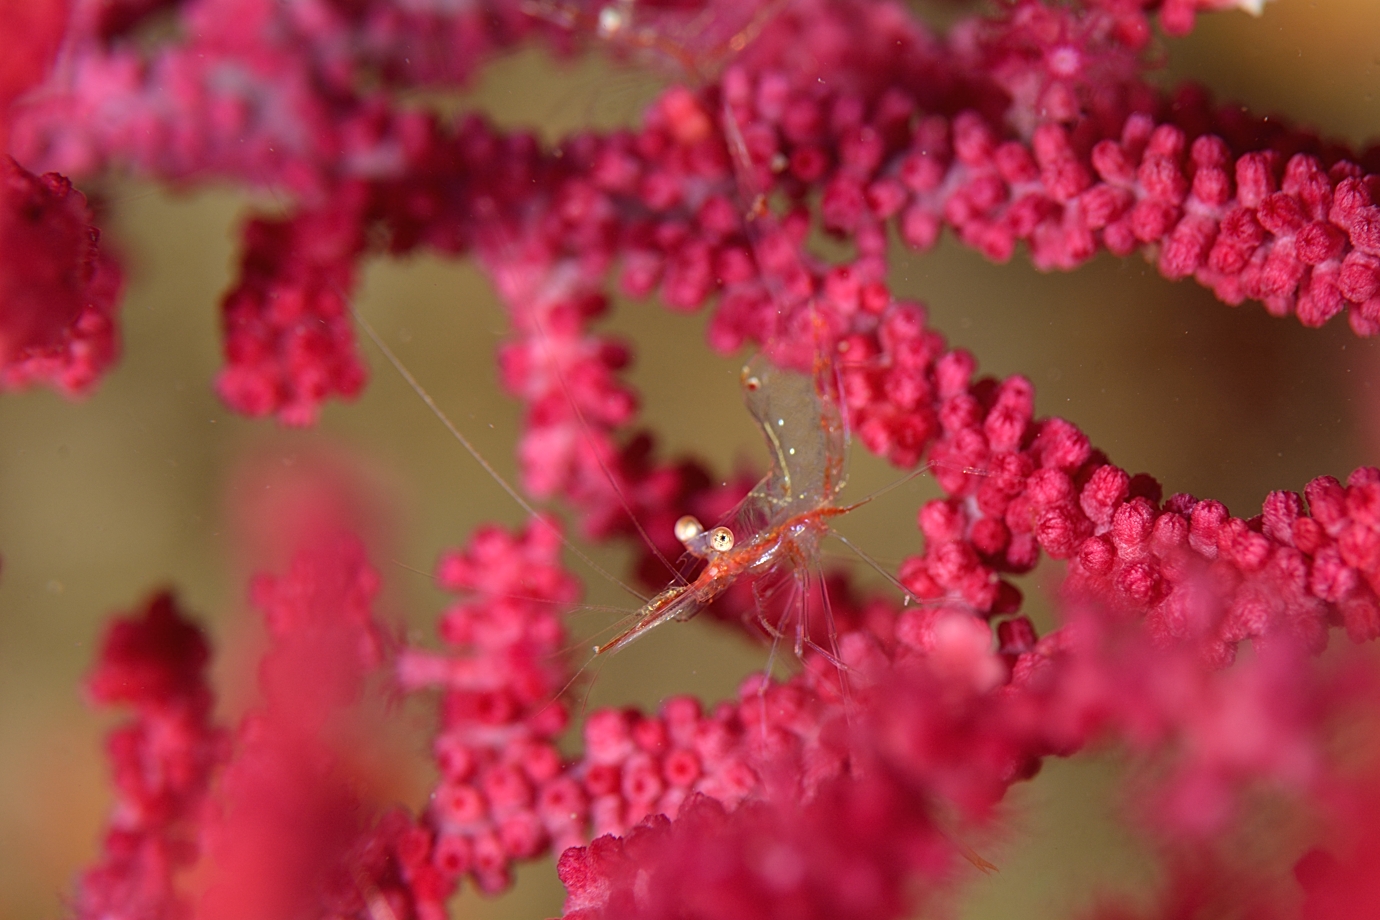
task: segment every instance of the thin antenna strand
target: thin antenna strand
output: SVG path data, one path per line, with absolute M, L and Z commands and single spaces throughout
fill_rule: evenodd
M 481 467 L 518 505 L 536 520 L 540 521 L 559 537 L 563 545 L 592 570 L 617 585 L 640 601 L 645 602 L 647 598 L 600 566 L 574 544 L 562 531 L 536 510 L 486 459 L 453 422 L 363 315 L 350 303 L 349 308 L 353 317 L 397 372 L 409 385 L 429 409 Z
M 621 487 L 606 463 L 600 451 L 592 450 L 595 460 L 617 497 L 622 508 L 647 547 L 678 583 L 687 585 L 688 581 L 657 547 L 639 520 Z M 595 439 L 584 413 L 574 398 L 564 374 L 553 360 L 552 367 L 568 403 L 578 420 L 587 441 L 592 447 Z M 542 347 L 550 359 L 551 353 L 544 327 L 534 310 L 532 320 Z
M 893 574 L 888 571 L 876 560 L 835 529 L 831 529 L 829 533 L 839 540 L 868 565 L 880 574 L 906 597 L 918 604 L 923 604 L 924 600 L 918 597 L 901 583 Z

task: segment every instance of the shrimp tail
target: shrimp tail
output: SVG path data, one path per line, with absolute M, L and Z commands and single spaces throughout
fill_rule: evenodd
M 967 844 L 957 840 L 952 840 L 961 855 L 977 869 L 985 874 L 991 874 L 1000 870 L 997 866 L 983 857 Z

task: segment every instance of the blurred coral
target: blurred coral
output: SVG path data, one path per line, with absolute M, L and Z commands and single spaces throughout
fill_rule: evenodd
M 0 388 L 13 389 L 44 381 L 72 397 L 89 391 L 116 359 L 119 348 L 115 318 L 121 286 L 120 271 L 111 258 L 97 248 L 98 234 L 83 196 L 62 176 L 51 172 L 40 177 L 26 171 L 9 157 L 0 166 L 0 246 L 6 255 L 0 266 Z
M 140 613 L 111 622 L 87 687 L 94 701 L 102 705 L 125 704 L 135 707 L 135 720 L 111 732 L 106 742 L 117 796 L 106 834 L 103 859 L 82 875 L 73 907 L 75 915 L 84 918 L 175 918 L 187 915 L 189 903 L 177 880 L 200 857 L 199 826 L 216 767 L 226 758 L 227 733 L 211 721 L 212 695 L 205 679 L 210 650 L 200 629 L 184 617 L 171 594 L 163 593 L 152 597 Z

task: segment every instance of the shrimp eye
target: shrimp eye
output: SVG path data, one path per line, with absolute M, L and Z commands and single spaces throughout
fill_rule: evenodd
M 761 388 L 761 382 L 759 378 L 755 376 L 744 378 L 743 385 L 747 390 L 754 392 Z
M 679 542 L 686 544 L 698 537 L 704 532 L 701 523 L 693 515 L 686 515 L 677 520 L 674 526 L 674 535 Z
M 729 551 L 733 548 L 735 541 L 732 531 L 725 527 L 720 526 L 715 528 L 709 534 L 709 544 L 713 550 L 720 553 Z

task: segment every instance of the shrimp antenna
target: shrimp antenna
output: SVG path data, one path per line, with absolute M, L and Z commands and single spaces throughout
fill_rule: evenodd
M 525 595 L 514 593 L 497 593 L 488 595 L 505 600 L 511 600 L 550 606 L 569 610 L 586 612 L 593 611 L 626 614 L 626 608 L 609 605 L 587 604 L 576 604 L 557 599 Z M 434 580 L 435 572 L 424 570 L 397 559 L 391 559 L 392 564 L 401 569 L 429 580 Z M 579 647 L 579 643 L 570 647 Z
M 590 568 L 641 601 L 646 601 L 645 597 L 596 563 L 573 543 L 557 526 L 542 515 L 490 464 L 454 423 L 364 316 L 347 300 L 350 312 L 356 321 L 397 372 L 409 385 L 429 409 L 481 467 L 524 510 L 558 536 L 564 546 Z
M 848 505 L 841 508 L 839 513 L 845 513 L 856 509 L 895 489 L 908 483 L 915 478 L 933 469 L 936 464 L 930 460 L 901 477 Z
M 596 679 L 603 666 L 602 662 L 596 665 L 598 655 L 591 657 L 578 667 L 561 688 L 553 694 L 549 700 L 535 714 L 540 714 L 559 701 L 593 668 Z M 586 685 L 585 693 L 581 696 L 578 717 L 583 718 L 587 710 L 589 698 L 593 688 L 593 680 Z M 560 654 L 564 655 L 572 651 L 573 646 L 561 650 Z
M 925 602 L 906 587 L 890 572 L 875 559 L 839 532 L 831 528 L 830 534 L 840 541 L 869 566 L 881 575 L 907 598 L 917 604 L 924 604 Z

